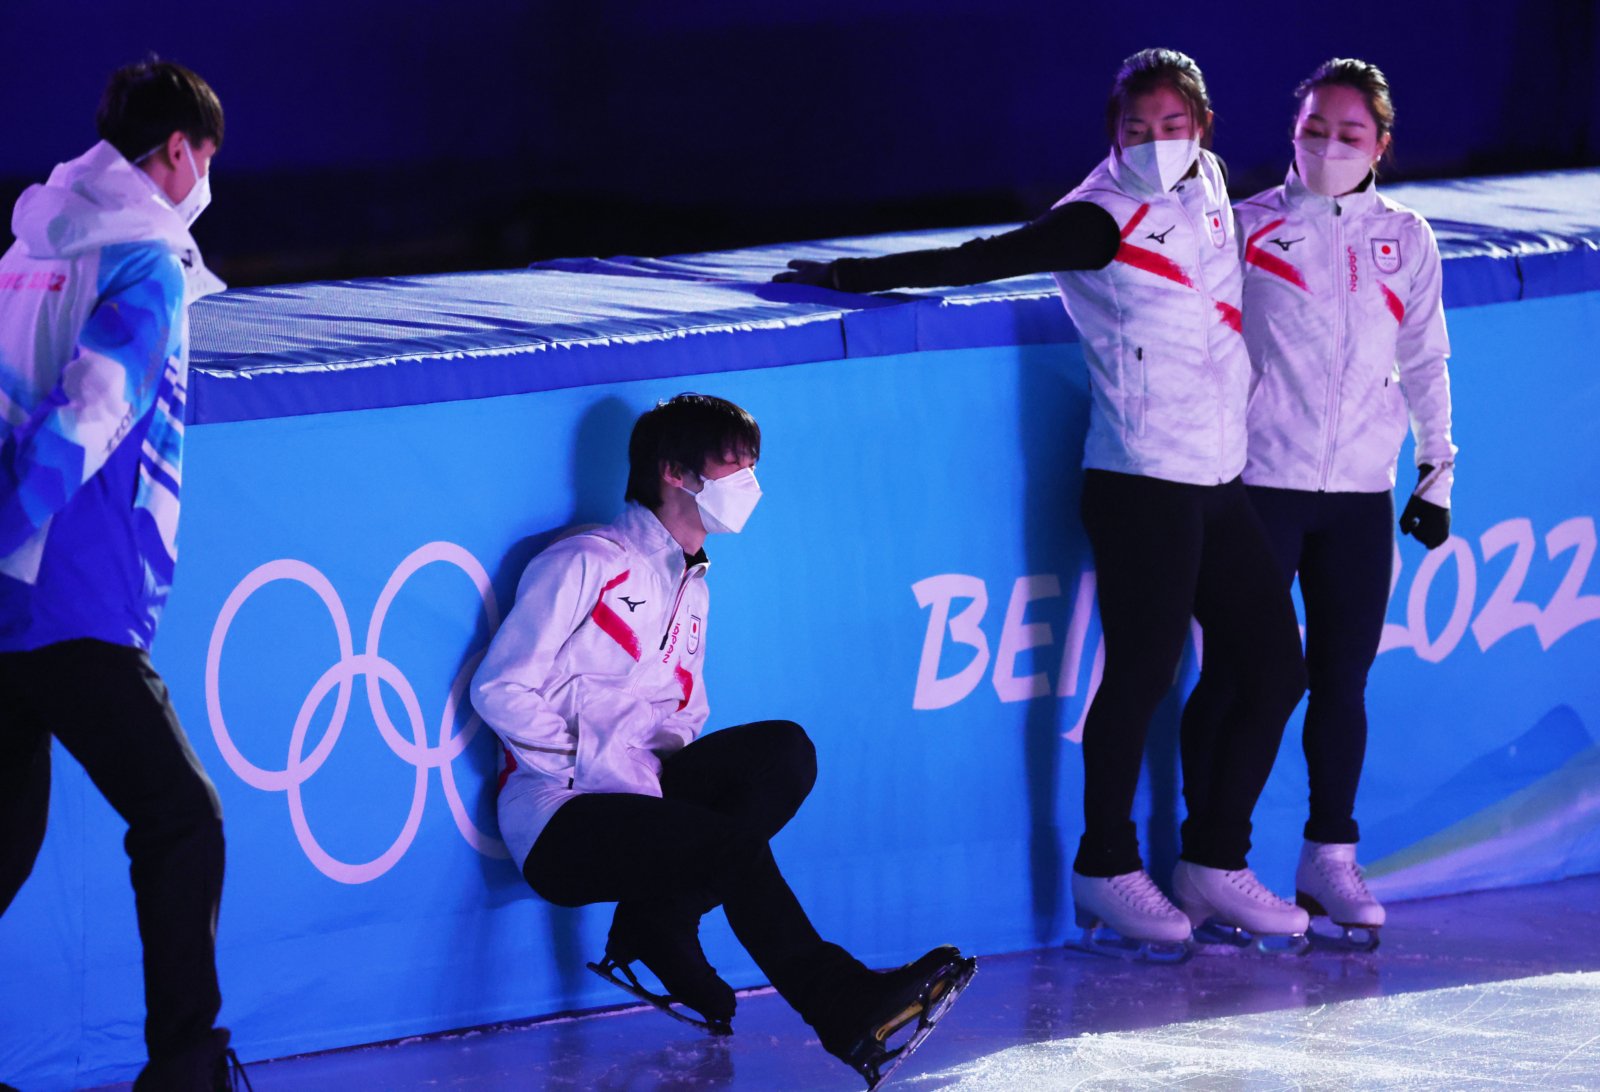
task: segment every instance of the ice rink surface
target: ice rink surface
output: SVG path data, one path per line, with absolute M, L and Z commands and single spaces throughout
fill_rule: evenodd
M 1179 1089 L 1183 1090 L 1508 1089 L 1600 1089 L 1600 876 L 1560 883 L 1393 904 L 1379 951 L 1359 955 L 1318 946 L 1305 955 L 1269 957 L 1210 947 L 1177 967 L 1135 964 L 1058 948 L 983 958 L 976 980 L 942 1025 L 886 1089 Z M 769 990 L 741 995 L 733 1037 L 714 1041 L 647 1008 L 631 1007 L 249 1065 L 254 1088 L 336 1092 L 364 1090 L 481 1089 L 855 1089 L 864 1083 L 823 1051 L 806 1026 Z

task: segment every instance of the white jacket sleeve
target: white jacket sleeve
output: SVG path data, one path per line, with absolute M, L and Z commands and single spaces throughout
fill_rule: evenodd
M 575 764 L 577 737 L 547 699 L 556 658 L 566 641 L 576 632 L 602 591 L 604 571 L 600 554 L 607 547 L 591 538 L 573 538 L 555 544 L 531 560 L 519 582 L 514 605 L 490 643 L 472 682 L 473 705 L 486 723 L 503 739 L 518 761 L 555 776 L 569 777 Z
M 1450 352 L 1442 300 L 1442 267 L 1436 239 L 1429 225 L 1419 219 L 1420 263 L 1400 325 L 1397 349 L 1401 388 L 1407 402 L 1414 439 L 1417 464 L 1444 468 L 1423 495 L 1423 499 L 1448 508 L 1453 475 L 1452 465 L 1457 449 L 1451 439 L 1451 402 L 1447 360 Z

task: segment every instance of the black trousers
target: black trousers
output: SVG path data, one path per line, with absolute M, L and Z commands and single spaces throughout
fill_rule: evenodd
M 223 878 L 224 850 L 219 800 L 173 711 L 163 682 L 142 650 L 87 639 L 64 642 L 27 652 L 0 653 L 0 914 L 8 907 L 32 869 L 45 832 L 49 801 L 51 736 L 58 738 L 129 827 L 125 838 L 143 953 L 146 1006 L 145 1042 L 152 1062 L 210 1048 L 212 1026 L 221 1004 L 215 965 L 215 928 Z
M 1193 760 L 1204 764 L 1211 791 L 1190 806 L 1183 828 L 1183 859 L 1213 868 L 1243 869 L 1250 844 L 1251 814 L 1275 760 L 1285 722 L 1306 687 L 1296 616 L 1258 519 L 1239 479 L 1214 487 L 1088 469 L 1082 495 L 1082 518 L 1094 555 L 1106 656 L 1102 680 L 1087 716 L 1083 735 L 1085 830 L 1074 867 L 1082 875 L 1105 877 L 1141 868 L 1132 810 L 1149 720 L 1175 679 L 1192 617 L 1201 624 L 1204 650 L 1202 675 L 1220 670 L 1232 681 L 1213 734 Z
M 1310 781 L 1310 810 L 1303 837 L 1315 842 L 1356 843 L 1360 837 L 1353 810 L 1366 750 L 1368 727 L 1365 704 L 1367 677 L 1378 651 L 1389 597 L 1394 544 L 1394 507 L 1391 493 L 1324 493 L 1247 486 L 1247 492 L 1263 524 L 1285 589 L 1299 576 L 1306 618 L 1305 653 L 1309 678 L 1309 693 L 1302 740 Z M 1202 679 L 1184 712 L 1183 749 L 1185 795 L 1191 809 L 1215 790 L 1204 754 L 1218 727 L 1236 684 L 1218 672 Z
M 843 950 L 821 939 L 779 870 L 767 842 L 792 818 L 816 781 L 815 749 L 801 727 L 790 722 L 769 720 L 705 734 L 664 761 L 661 779 L 663 797 L 621 793 L 579 795 L 562 806 L 538 837 L 524 865 L 524 875 L 533 890 L 548 901 L 564 907 L 611 901 L 634 904 L 630 909 L 688 921 L 721 904 L 734 933 L 780 994 L 809 1022 L 815 1023 L 833 996 L 864 968 Z

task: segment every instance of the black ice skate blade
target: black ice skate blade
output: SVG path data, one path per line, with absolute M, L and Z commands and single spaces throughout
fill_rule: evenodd
M 705 1019 L 699 1016 L 677 999 L 652 992 L 640 983 L 628 964 L 621 964 L 606 956 L 600 963 L 585 963 L 588 969 L 624 991 L 679 1021 L 695 1027 L 715 1037 L 728 1036 L 732 1034 L 731 1022 Z
M 1323 921 L 1323 926 L 1339 930 L 1337 935 L 1320 930 L 1316 927 L 1319 919 L 1313 919 L 1313 926 L 1307 933 L 1311 951 L 1365 954 L 1376 951 L 1380 943 L 1379 927 Z
M 924 1041 L 970 983 L 976 972 L 976 958 L 963 957 L 947 965 L 927 983 L 917 1002 L 875 1030 L 852 1049 L 844 1060 L 862 1075 L 870 1092 L 884 1084 Z M 914 1018 L 918 1026 L 902 1044 L 890 1047 L 889 1040 L 911 1022 Z
M 1141 962 L 1176 965 L 1187 961 L 1193 954 L 1193 944 L 1188 940 L 1173 942 L 1125 937 L 1104 924 L 1085 927 L 1077 940 L 1068 942 L 1066 948 L 1098 956 Z
M 1272 957 L 1299 956 L 1308 951 L 1312 943 L 1306 933 L 1286 934 L 1254 934 L 1240 927 L 1219 922 L 1207 921 L 1195 929 L 1193 934 L 1195 945 L 1203 947 L 1224 947 L 1251 952 Z

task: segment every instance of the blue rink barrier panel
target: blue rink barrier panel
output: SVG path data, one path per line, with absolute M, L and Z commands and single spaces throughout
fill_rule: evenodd
M 529 557 L 558 528 L 610 518 L 619 507 L 631 421 L 658 399 L 691 388 L 734 399 L 762 423 L 764 500 L 743 535 L 713 537 L 707 676 L 713 727 L 781 716 L 804 724 L 820 752 L 818 787 L 774 848 L 821 932 L 876 965 L 895 964 L 941 941 L 984 954 L 1058 944 L 1074 932 L 1067 880 L 1081 824 L 1081 725 L 1103 665 L 1093 566 L 1076 513 L 1088 399 L 1081 351 L 1044 278 L 867 299 L 762 283 L 792 255 L 901 249 L 963 232 L 674 258 L 555 263 L 535 271 L 237 291 L 197 306 L 181 567 L 154 656 L 224 807 L 229 863 L 218 936 L 226 1022 L 245 1058 L 276 1056 L 616 1003 L 621 997 L 582 968 L 602 952 L 611 906 L 558 910 L 528 892 L 497 838 L 493 801 L 498 752 L 467 701 L 467 683 Z M 1374 888 L 1393 899 L 1600 872 L 1600 576 L 1596 562 L 1600 493 L 1600 381 L 1591 346 L 1600 322 L 1600 187 L 1593 173 L 1412 188 L 1407 203 L 1461 201 L 1490 222 L 1496 184 L 1518 208 L 1544 201 L 1557 227 L 1474 232 L 1460 210 L 1444 238 L 1459 460 L 1452 540 L 1432 554 L 1406 538 L 1369 694 L 1372 733 L 1359 810 Z M 58 748 L 50 831 L 34 875 L 0 925 L 0 1079 L 35 1090 L 129 1078 L 142 1058 L 140 954 L 117 817 Z M 1163 882 L 1176 857 L 1181 806 L 1176 722 L 1200 640 L 1152 729 L 1137 810 L 1148 866 Z M 1252 864 L 1268 884 L 1290 891 L 1306 796 L 1297 711 L 1257 816 Z M 738 987 L 762 978 L 715 913 L 703 931 L 710 960 Z

